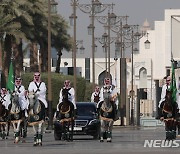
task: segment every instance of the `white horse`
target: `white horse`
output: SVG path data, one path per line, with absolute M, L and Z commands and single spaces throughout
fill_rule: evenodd
M 112 132 L 113 126 L 115 115 L 115 111 L 114 102 L 110 101 L 112 100 L 111 94 L 107 91 L 105 90 L 103 94 L 104 98 L 104 101 L 101 102 L 98 107 L 99 112 L 99 116 L 101 125 L 100 134 L 100 142 L 103 142 L 105 137 L 106 139 L 107 137 L 107 142 L 111 142 L 112 138 Z
M 20 125 L 23 120 L 24 117 L 22 112 L 21 109 L 19 102 L 19 97 L 17 93 L 13 93 L 12 96 L 12 101 L 10 111 L 10 120 L 13 126 L 14 134 L 14 139 L 15 137 L 14 143 L 18 143 L 20 140 L 20 127 L 21 129 Z
M 37 95 L 33 92 L 29 92 L 28 97 L 29 101 L 28 118 L 28 125 L 33 126 L 34 134 L 35 132 L 34 137 L 34 146 L 40 145 L 41 147 L 42 145 L 43 129 L 43 125 L 45 118 L 45 107 L 43 103 L 39 100 L 37 99 Z

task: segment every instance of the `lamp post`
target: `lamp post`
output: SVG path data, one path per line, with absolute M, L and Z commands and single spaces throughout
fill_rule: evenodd
M 108 30 L 108 46 L 107 44 L 108 48 L 108 77 L 110 77 L 110 56 L 111 58 L 110 52 L 111 36 L 110 37 L 111 28 L 125 18 L 127 16 L 117 16 L 112 12 L 111 14 L 109 9 L 108 14 L 107 16 L 97 16 L 95 17 L 99 23 L 100 23 L 106 26 Z M 111 4 L 111 7 L 113 11 L 113 5 L 115 4 Z
M 53 120 L 52 109 L 52 92 L 51 77 L 51 13 L 56 13 L 56 7 L 58 3 L 57 3 L 53 0 L 48 0 L 48 109 L 49 119 L 48 128 L 46 129 L 52 130 L 53 123 L 52 118 Z M 53 11 L 55 12 L 52 12 Z
M 134 98 L 135 93 L 134 88 L 134 77 L 133 79 L 134 73 L 134 51 L 138 49 L 136 47 L 134 50 L 134 44 L 138 42 L 142 37 L 146 35 L 145 33 L 140 34 L 138 31 L 138 25 L 129 25 L 129 28 L 125 31 L 127 32 L 125 37 L 123 38 L 128 42 L 124 42 L 124 45 L 126 48 L 131 47 L 131 88 L 130 92 L 131 104 L 131 125 L 134 125 Z M 137 30 L 135 33 L 134 30 L 135 29 Z M 145 41 L 144 43 L 146 43 Z
M 94 30 L 95 32 L 94 19 L 96 14 L 101 13 L 106 10 L 106 8 L 111 4 L 103 4 L 98 0 L 92 0 L 91 3 L 92 4 L 80 4 L 79 5 L 78 0 L 74 0 L 76 1 L 76 6 L 84 13 L 90 14 L 91 19 L 91 23 L 88 27 L 88 34 L 91 35 L 92 35 L 92 81 L 93 85 L 92 87 L 94 91 L 95 85 L 95 58 L 94 60 L 95 56 L 95 43 Z
M 71 3 L 72 9 L 73 7 L 73 12 L 69 18 L 70 20 L 70 25 L 73 26 L 73 45 L 72 56 L 72 60 L 73 70 L 74 80 L 73 84 L 74 82 L 75 98 L 75 103 L 77 99 L 77 76 L 76 65 L 76 61 L 77 47 L 80 43 L 81 45 L 83 41 L 81 40 L 76 40 L 76 28 L 77 24 L 76 23 L 77 17 L 76 12 L 76 8 L 78 5 L 78 0 L 72 0 Z M 80 48 L 81 51 L 84 51 L 85 48 L 82 45 Z
M 115 37 L 109 37 L 107 33 L 105 31 L 104 34 L 103 33 L 102 37 L 97 37 L 96 36 L 95 41 L 99 40 L 98 41 L 101 45 L 102 43 L 103 50 L 105 54 L 105 70 L 106 72 L 105 77 L 109 77 L 108 72 L 108 65 L 107 67 L 108 62 L 107 58 L 109 58 L 108 55 L 107 48 L 108 50 L 109 45 L 113 43 L 117 38 Z

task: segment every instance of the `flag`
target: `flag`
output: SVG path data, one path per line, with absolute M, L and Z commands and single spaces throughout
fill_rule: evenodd
M 176 92 L 177 94 L 176 82 L 175 73 L 174 64 L 172 61 L 172 72 L 171 79 L 170 90 L 172 93 L 172 103 L 175 104 L 176 102 Z
M 11 92 L 12 93 L 13 92 L 15 87 L 14 86 L 14 73 L 13 68 L 12 61 L 11 61 L 9 69 L 8 80 L 8 81 L 6 86 L 10 93 Z

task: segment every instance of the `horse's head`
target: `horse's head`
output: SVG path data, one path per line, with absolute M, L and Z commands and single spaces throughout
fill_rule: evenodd
M 167 103 L 171 103 L 172 99 L 172 92 L 168 90 L 166 90 L 166 94 L 165 99 Z
M 112 97 L 108 88 L 104 88 L 103 92 L 103 96 L 105 101 L 110 101 Z
M 29 102 L 29 107 L 32 108 L 37 100 L 37 96 L 34 91 L 30 92 L 29 92 L 27 96 L 28 96 Z
M 68 96 L 69 94 L 68 89 L 63 89 L 62 92 L 62 101 L 64 102 L 68 102 Z
M 12 104 L 17 105 L 19 105 L 19 95 L 15 92 L 13 92 L 11 96 L 12 98 Z

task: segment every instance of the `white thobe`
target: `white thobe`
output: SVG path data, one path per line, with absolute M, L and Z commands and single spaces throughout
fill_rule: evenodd
M 37 96 L 38 100 L 42 101 L 45 106 L 46 109 L 48 106 L 48 104 L 46 100 L 46 86 L 44 82 L 39 82 L 41 83 L 36 82 L 39 87 L 39 91 L 38 92 L 38 87 L 36 85 L 34 81 L 30 82 L 28 89 L 29 92 L 35 92 L 36 93 L 38 97 Z

